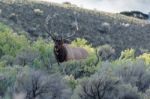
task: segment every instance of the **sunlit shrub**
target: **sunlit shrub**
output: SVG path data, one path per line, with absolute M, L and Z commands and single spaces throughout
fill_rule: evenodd
M 146 64 L 150 64 L 150 53 L 145 53 L 137 57 L 137 59 L 141 59 L 144 60 Z
M 0 32 L 12 32 L 12 31 L 8 26 L 3 24 L 3 23 L 0 22 Z
M 44 67 L 49 68 L 53 65 L 52 64 L 56 63 L 56 60 L 54 56 L 53 49 L 53 43 L 51 42 L 45 43 L 47 42 L 43 40 L 45 39 L 40 38 L 32 44 L 32 47 L 33 49 L 38 51 L 40 55 L 39 56 L 35 61 L 34 59 L 34 65 L 33 63 L 34 67 Z
M 7 66 L 7 64 L 6 60 L 1 60 L 0 63 L 0 69 L 2 66 L 2 68 Z
M 131 48 L 132 49 L 127 49 L 121 52 L 121 55 L 119 59 L 132 59 L 130 60 L 135 59 L 135 50 Z
M 26 46 L 29 46 L 29 43 L 27 38 L 23 35 L 17 35 L 17 34 L 12 32 L 12 30 L 11 30 L 6 26 L 2 24 L 0 24 L 0 35 L 1 33 L 0 38 L 0 54 L 1 56 L 6 54 L 9 55 L 15 56 L 17 52 L 18 53 L 21 49 L 28 47 Z
M 94 48 L 91 47 L 93 46 L 89 44 L 87 40 L 79 38 L 76 38 L 75 40 L 71 42 L 71 45 L 85 48 L 89 53 L 94 53 L 95 49 L 94 51 Z
M 69 85 L 72 89 L 73 90 L 74 90 L 78 83 L 76 79 L 75 79 L 73 75 L 68 76 L 67 74 L 64 78 L 68 83 Z

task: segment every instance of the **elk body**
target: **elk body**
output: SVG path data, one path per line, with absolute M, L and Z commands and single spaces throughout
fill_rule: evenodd
M 88 53 L 84 48 L 78 47 L 74 47 L 69 44 L 64 43 L 64 40 L 67 40 L 65 39 L 61 36 L 62 37 L 57 37 L 50 32 L 47 25 L 48 25 L 48 23 L 51 17 L 49 15 L 46 19 L 46 22 L 45 27 L 47 31 L 47 32 L 51 37 L 54 42 L 54 54 L 57 61 L 59 63 L 71 60 L 77 60 L 84 59 L 88 57 Z M 74 33 L 66 38 L 68 38 L 72 37 L 73 35 L 74 37 L 75 31 L 72 32 Z M 76 26 L 76 30 L 78 30 L 77 24 Z
M 87 58 L 88 54 L 88 53 L 84 48 L 78 47 L 73 47 L 69 44 L 65 44 L 61 43 L 60 45 L 56 45 L 55 43 L 54 49 L 54 53 L 56 58 L 58 62 L 62 62 L 72 60 L 78 60 Z

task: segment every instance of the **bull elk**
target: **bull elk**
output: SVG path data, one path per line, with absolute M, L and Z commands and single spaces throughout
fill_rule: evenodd
M 76 20 L 75 29 L 74 28 L 73 33 L 65 38 L 62 35 L 60 36 L 57 35 L 57 37 L 54 33 L 53 35 L 50 29 L 49 31 L 49 28 L 51 29 L 53 24 L 52 23 L 52 22 L 50 24 L 50 28 L 49 25 L 49 21 L 52 21 L 54 20 L 51 18 L 55 17 L 58 15 L 53 15 L 53 17 L 51 17 L 49 14 L 46 18 L 45 23 L 45 29 L 46 31 L 52 39 L 54 43 L 54 54 L 56 59 L 58 63 L 58 64 L 66 61 L 73 60 L 77 60 L 84 59 L 88 57 L 88 53 L 84 48 L 78 47 L 73 47 L 69 44 L 64 43 L 65 40 L 75 35 L 76 31 L 78 31 L 78 24 L 76 19 L 75 22 Z

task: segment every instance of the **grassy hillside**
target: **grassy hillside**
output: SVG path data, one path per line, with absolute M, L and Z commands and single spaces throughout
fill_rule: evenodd
M 57 23 L 61 20 L 63 20 L 61 24 L 65 24 L 66 20 L 68 22 L 72 22 L 74 16 L 73 12 L 75 12 L 79 15 L 77 17 L 79 26 L 79 30 L 76 34 L 71 40 L 75 39 L 76 37 L 80 37 L 84 38 L 90 42 L 94 46 L 98 46 L 106 44 L 108 44 L 115 48 L 116 54 L 116 56 L 119 56 L 119 54 L 123 49 L 132 48 L 136 49 L 137 53 L 139 53 L 146 50 L 150 50 L 150 27 L 149 29 L 150 24 L 149 24 L 145 21 L 133 18 L 132 18 L 118 14 L 114 14 L 108 13 L 89 10 L 83 9 L 76 7 L 68 5 L 63 5 L 47 3 L 41 2 L 43 3 L 15 4 L 10 4 L 2 3 L 1 1 L 0 6 L 1 11 L 0 16 L 0 21 L 2 21 L 10 26 L 15 30 L 17 31 L 21 29 L 22 30 L 26 31 L 32 38 L 33 39 L 40 36 L 41 36 L 47 39 L 48 35 L 45 31 L 44 24 L 45 18 L 46 18 L 48 14 L 52 15 L 55 13 L 59 14 L 63 14 L 58 22 L 55 23 Z M 60 24 L 55 24 L 57 29 L 56 32 L 62 31 L 64 34 L 68 31 L 69 31 L 68 25 L 64 25 L 60 28 Z

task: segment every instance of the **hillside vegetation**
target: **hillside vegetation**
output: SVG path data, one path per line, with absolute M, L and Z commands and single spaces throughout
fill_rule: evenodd
M 149 24 L 145 21 L 130 17 L 125 16 L 118 14 L 114 14 L 83 9 L 69 5 L 64 4 L 64 5 L 49 3 L 24 3 L 26 4 L 18 3 L 14 3 L 10 4 L 1 2 L 0 5 L 1 12 L 0 16 L 0 20 L 2 21 L 13 28 L 14 30 L 18 31 L 22 30 L 26 32 L 31 36 L 33 40 L 38 37 L 41 36 L 47 39 L 48 35 L 45 31 L 44 25 L 45 19 L 49 13 L 51 16 L 56 13 L 61 15 L 60 19 L 56 20 L 56 23 L 59 23 L 63 19 L 62 24 L 65 24 L 65 22 L 73 22 L 74 12 L 76 12 L 79 26 L 79 30 L 76 34 L 71 40 L 75 39 L 76 37 L 80 37 L 84 38 L 90 42 L 93 46 L 98 46 L 102 45 L 107 44 L 111 45 L 115 50 L 117 53 L 114 55 L 119 56 L 120 51 L 128 48 L 132 48 L 136 49 L 136 53 L 140 53 L 144 50 L 149 50 L 150 48 L 150 27 L 149 29 L 150 24 Z M 59 31 L 63 32 L 64 34 L 68 31 L 70 31 L 68 27 L 70 25 L 64 25 L 60 26 L 60 24 L 56 24 L 55 28 L 57 28 L 55 32 L 59 33 Z
M 114 14 L 92 11 L 70 6 L 63 6 L 55 4 L 41 4 L 37 3 L 31 4 L 16 4 L 0 3 L 1 14 L 0 17 L 0 99 L 150 99 L 150 70 L 149 35 L 149 25 L 144 21 L 130 18 L 117 14 L 118 17 Z M 72 22 L 74 10 L 78 13 L 79 31 L 70 41 L 71 46 L 79 46 L 85 48 L 89 54 L 88 58 L 80 60 L 72 60 L 58 64 L 54 56 L 53 50 L 54 44 L 53 40 L 48 40 L 48 35 L 45 31 L 43 26 L 45 18 L 49 14 L 51 15 L 56 12 L 59 14 L 63 13 L 67 13 L 68 15 L 61 16 L 59 22 Z M 61 32 L 69 31 L 67 27 L 61 27 L 56 21 L 57 30 Z M 141 53 L 137 54 L 137 49 L 139 49 Z M 114 54 L 118 56 L 114 60 Z M 65 23 L 61 26 L 66 26 Z
M 0 99 L 128 99 L 149 99 L 150 97 L 149 89 L 150 85 L 150 54 L 148 53 L 140 54 L 142 55 L 135 57 L 135 49 L 129 49 L 122 51 L 119 59 L 113 60 L 109 59 L 107 56 L 112 54 L 113 50 L 109 45 L 102 46 L 96 50 L 98 50 L 97 55 L 91 45 L 87 44 L 87 40 L 78 38 L 72 42 L 72 46 L 81 46 L 85 48 L 89 51 L 89 56 L 87 59 L 78 61 L 70 61 L 62 63 L 58 65 L 55 59 L 53 52 L 53 44 L 50 40 L 49 42 L 41 38 L 41 37 L 34 41 L 31 41 L 27 36 L 20 34 L 16 34 L 11 28 L 7 26 L 0 22 L 0 56 L 1 54 L 0 63 Z M 100 57 L 99 61 L 96 60 Z

